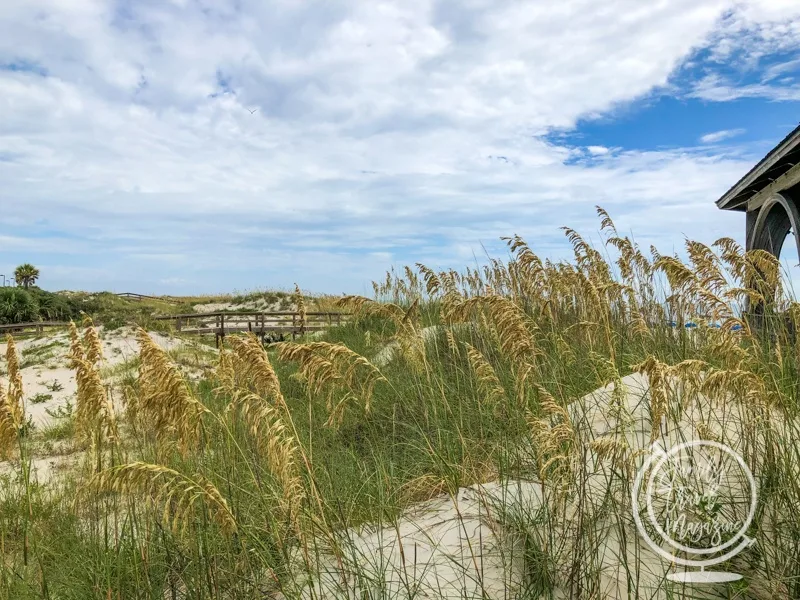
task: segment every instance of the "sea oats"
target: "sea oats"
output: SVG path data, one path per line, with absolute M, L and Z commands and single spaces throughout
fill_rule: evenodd
M 261 397 L 245 390 L 236 390 L 227 411 L 238 411 L 242 416 L 258 445 L 259 450 L 266 458 L 271 472 L 281 486 L 283 508 L 295 524 L 299 514 L 299 508 L 305 496 L 304 490 L 298 467 L 298 462 L 300 453 L 295 439 L 286 426 L 284 412 L 278 410 Z
M 449 313 L 448 318 L 457 321 L 467 321 L 475 310 L 486 310 L 491 318 L 492 324 L 497 330 L 501 343 L 503 354 L 518 366 L 535 363 L 535 358 L 539 353 L 536 348 L 534 338 L 531 332 L 533 326 L 524 312 L 509 299 L 498 295 L 489 295 L 467 299 L 453 306 Z
M 632 366 L 633 370 L 647 375 L 649 383 L 650 401 L 651 432 L 650 439 L 651 443 L 658 439 L 661 434 L 661 425 L 667 414 L 669 389 L 668 388 L 668 367 L 651 355 L 643 362 Z
M 425 346 L 420 325 L 419 304 L 419 297 L 414 300 L 407 309 L 392 303 L 379 303 L 364 297 L 351 295 L 340 298 L 337 302 L 337 306 L 351 310 L 358 316 L 378 316 L 391 319 L 395 325 L 396 331 L 392 341 L 397 342 L 401 355 L 405 357 L 411 366 L 417 370 L 421 370 L 424 366 L 425 360 Z
M 76 371 L 76 412 L 75 419 L 77 436 L 85 441 L 97 442 L 96 435 L 101 432 L 107 439 L 114 440 L 118 437 L 116 418 L 111 400 L 101 378 L 99 370 L 102 359 L 102 345 L 91 320 L 87 316 L 84 320 L 85 330 L 82 342 L 74 322 L 70 323 L 71 348 L 69 353 L 70 367 Z
M 85 315 L 83 322 L 84 330 L 83 346 L 86 354 L 86 358 L 91 365 L 96 365 L 102 362 L 103 358 L 102 343 L 91 318 Z
M 139 328 L 136 333 L 140 346 L 139 387 L 140 393 L 137 402 L 137 411 L 139 418 L 159 437 L 176 435 L 181 447 L 185 451 L 200 440 L 203 416 L 210 411 L 194 397 L 189 386 L 180 373 L 177 367 L 171 362 L 166 354 L 149 336 L 145 330 Z
M 334 410 L 333 395 L 336 390 L 346 390 L 360 398 L 366 412 L 369 412 L 373 389 L 377 383 L 386 380 L 379 370 L 364 357 L 343 345 L 324 342 L 316 342 L 307 344 L 285 343 L 279 345 L 279 356 L 281 360 L 297 362 L 299 367 L 299 373 L 311 392 L 320 393 L 323 389 L 328 388 L 328 411 Z
M 23 382 L 20 367 L 19 358 L 13 337 L 7 334 L 6 340 L 7 344 L 6 357 L 9 385 L 8 383 L 7 396 L 8 409 L 13 417 L 14 422 L 21 425 L 24 419 L 24 397 Z
M 294 302 L 298 316 L 296 324 L 299 329 L 300 333 L 304 333 L 307 323 L 307 314 L 305 302 L 303 295 L 298 285 L 295 282 L 295 289 L 292 298 Z
M 211 518 L 217 522 L 223 532 L 230 534 L 237 532 L 237 524 L 226 500 L 215 486 L 201 475 L 190 477 L 166 466 L 141 462 L 133 462 L 108 469 L 96 474 L 89 484 L 90 488 L 121 494 L 142 496 L 156 505 L 163 504 L 162 519 L 175 533 L 184 533 L 193 521 L 197 510 L 201 507 L 206 510 Z
M 7 458 L 17 443 L 17 438 L 21 424 L 19 417 L 10 402 L 10 397 L 6 392 L 2 381 L 0 381 L 0 456 Z
M 234 378 L 238 386 L 250 388 L 257 393 L 269 398 L 278 405 L 284 405 L 285 401 L 281 392 L 280 381 L 271 364 L 267 353 L 254 334 L 248 333 L 241 335 L 230 336 L 228 342 L 231 347 L 230 366 L 223 368 L 228 370 L 222 372 L 223 377 L 229 378 L 229 385 L 233 385 Z M 221 357 L 221 361 L 228 360 Z
M 590 441 L 589 446 L 598 456 L 602 460 L 609 460 L 615 465 L 619 467 L 627 464 L 630 448 L 624 437 L 610 436 L 603 436 Z
M 496 405 L 506 400 L 505 391 L 494 369 L 479 350 L 469 344 L 465 343 L 469 363 L 476 377 L 481 400 L 486 402 L 490 405 Z

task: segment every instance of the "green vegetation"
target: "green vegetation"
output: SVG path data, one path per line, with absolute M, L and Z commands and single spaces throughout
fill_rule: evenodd
M 51 441 L 71 435 L 88 449 L 83 467 L 58 481 L 37 482 L 31 478 L 29 449 L 12 428 L 0 429 L 0 448 L 21 459 L 17 477 L 0 485 L 0 536 L 4 558 L 0 565 L 0 598 L 210 598 L 307 597 L 304 575 L 319 581 L 318 559 L 325 554 L 349 573 L 339 595 L 368 598 L 423 598 L 411 575 L 392 591 L 365 559 L 352 565 L 354 526 L 383 522 L 390 532 L 410 505 L 486 481 L 540 481 L 542 494 L 538 508 L 498 509 L 497 520 L 521 549 L 514 559 L 522 578 L 507 596 L 525 598 L 601 598 L 609 569 L 621 569 L 620 597 L 689 598 L 695 591 L 660 579 L 658 592 L 642 593 L 643 565 L 665 574 L 670 565 L 649 560 L 631 525 L 630 478 L 649 452 L 632 448 L 622 378 L 638 372 L 652 384 L 640 411 L 647 416 L 645 438 L 659 439 L 662 427 L 692 428 L 741 448 L 758 484 L 760 509 L 747 534 L 758 542 L 732 569 L 745 574 L 745 581 L 719 588 L 720 598 L 800 598 L 800 524 L 794 516 L 800 504 L 799 344 L 794 332 L 800 324 L 800 306 L 781 294 L 779 264 L 764 252 L 745 253 L 730 239 L 721 240 L 712 248 L 688 241 L 688 264 L 653 251 L 649 256 L 616 230 L 601 210 L 611 260 L 567 229 L 576 256 L 573 262 L 553 263 L 539 259 L 521 238 L 508 239 L 513 258 L 476 270 L 435 272 L 420 264 L 375 284 L 376 300 L 345 296 L 337 307 L 355 312 L 358 318 L 322 337 L 274 345 L 266 352 L 252 336 L 229 336 L 216 370 L 195 385 L 181 375 L 178 365 L 199 367 L 212 356 L 187 352 L 165 353 L 140 330 L 140 356 L 113 373 L 127 377 L 121 393 L 126 410 L 115 414 L 101 377 L 99 338 L 90 327 L 81 338 L 72 331 L 72 357 L 80 384 L 72 425 L 45 434 Z M 600 415 L 609 430 L 598 434 L 580 422 L 580 397 L 613 383 Z M 13 384 L 0 423 L 14 422 Z M 483 567 L 483 554 L 474 549 L 460 560 Z M 758 317 L 741 312 L 746 297 L 758 308 Z M 700 420 L 687 407 L 700 411 L 711 404 L 714 409 Z M 723 415 L 730 429 L 715 429 L 713 419 Z M 417 548 L 406 548 L 403 560 L 411 562 Z M 9 379 L 13 380 L 15 358 L 9 354 Z M 602 493 L 586 491 L 601 478 Z
M 60 340 L 53 340 L 53 341 L 32 345 L 24 351 L 24 356 L 20 364 L 20 368 L 25 368 L 31 366 L 44 364 L 62 355 L 63 351 L 66 346 L 65 342 Z
M 60 406 L 55 409 L 51 409 L 47 408 L 45 410 L 46 414 L 55 419 L 72 419 L 74 415 L 73 405 L 69 400 L 62 406 Z
M 68 440 L 72 440 L 75 436 L 75 422 L 72 416 L 62 416 L 56 422 L 45 427 L 41 431 L 40 439 L 44 442 L 58 442 Z
M 227 297 L 222 297 L 233 304 L 239 304 L 259 302 L 263 302 L 269 305 L 279 303 L 285 299 L 288 299 L 290 294 L 282 291 L 268 290 L 264 291 L 257 291 L 244 294 L 238 294 Z
M 27 288 L 0 288 L 0 324 L 6 324 L 45 321 L 61 321 L 79 317 L 82 308 L 65 295 L 48 292 L 37 287 L 32 286 Z
M 71 308 L 70 319 L 80 321 L 83 314 L 90 316 L 96 323 L 102 324 L 107 331 L 115 330 L 127 325 L 138 324 L 152 330 L 163 330 L 169 326 L 165 323 L 156 320 L 152 317 L 167 314 L 178 314 L 182 312 L 191 312 L 191 306 L 177 305 L 163 301 L 147 299 L 140 301 L 132 301 L 108 292 L 92 293 L 72 292 L 67 295 Z
M 39 317 L 39 305 L 32 295 L 20 288 L 4 287 L 0 289 L 0 324 L 6 324 L 30 322 L 37 321 Z
M 34 286 L 26 290 L 38 305 L 39 318 L 35 320 L 54 321 L 65 321 L 71 318 L 76 318 L 79 314 L 79 309 L 70 302 L 69 298 L 62 295 L 46 291 Z
M 46 384 L 45 383 L 45 387 L 50 391 L 53 392 L 57 392 L 63 390 L 63 385 L 57 380 L 53 380 L 53 381 Z
M 38 393 L 27 400 L 32 404 L 41 404 L 52 400 L 52 394 Z
M 153 331 L 171 331 L 172 324 L 168 321 L 159 321 L 154 317 L 197 312 L 194 306 L 214 303 L 234 305 L 231 310 L 236 311 L 239 305 L 242 311 L 253 310 L 249 305 L 264 307 L 268 310 L 292 310 L 292 295 L 286 292 L 270 290 L 234 295 L 200 296 L 179 298 L 167 297 L 157 297 L 135 300 L 124 298 L 109 292 L 50 292 L 33 285 L 34 278 L 28 287 L 0 288 L 0 324 L 7 324 L 46 321 L 81 321 L 86 314 L 109 332 L 127 325 L 138 325 Z M 313 310 L 331 310 L 332 298 L 325 296 L 309 298 Z

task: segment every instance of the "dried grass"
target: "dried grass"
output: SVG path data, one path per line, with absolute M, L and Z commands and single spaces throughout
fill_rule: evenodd
M 330 416 L 329 424 L 334 425 L 341 422 L 341 414 L 346 403 L 355 399 L 362 405 L 365 412 L 369 414 L 372 395 L 376 383 L 387 380 L 377 368 L 367 359 L 343 345 L 324 342 L 305 343 L 279 343 L 279 356 L 282 361 L 298 362 L 298 375 L 305 383 L 310 393 L 315 394 L 326 392 L 328 412 Z M 349 390 L 334 407 L 333 401 L 335 393 L 342 390 Z
M 237 532 L 237 524 L 226 500 L 215 486 L 201 475 L 190 477 L 165 466 L 140 462 L 134 462 L 107 469 L 98 474 L 89 482 L 89 487 L 98 490 L 140 497 L 151 503 L 163 505 L 162 519 L 176 533 L 185 534 L 189 526 L 195 522 L 196 514 L 200 506 L 205 510 L 207 515 L 218 524 L 221 530 L 228 535 Z
M 506 400 L 506 396 L 505 391 L 494 369 L 479 350 L 470 344 L 464 343 L 467 350 L 467 356 L 471 367 L 476 377 L 481 398 L 485 403 L 494 406 Z
M 284 405 L 285 401 L 281 392 L 279 379 L 271 364 L 267 353 L 254 334 L 248 334 L 229 336 L 228 341 L 231 347 L 231 353 L 224 352 L 220 353 L 220 361 L 217 374 L 221 384 L 231 390 L 237 387 L 247 388 L 270 399 L 278 405 Z
M 139 328 L 137 332 L 137 339 L 140 345 L 139 394 L 135 401 L 135 412 L 139 420 L 160 439 L 175 438 L 184 452 L 199 442 L 203 424 L 203 416 L 210 412 L 194 395 L 178 369 L 169 359 L 165 351 L 158 346 L 143 329 Z
M 257 443 L 261 455 L 265 457 L 273 475 L 280 485 L 282 492 L 282 509 L 296 527 L 301 505 L 305 497 L 305 493 L 298 465 L 300 453 L 296 440 L 285 424 L 283 411 L 279 411 L 260 396 L 243 390 L 234 393 L 227 410 L 240 413 Z
M 83 441 L 98 442 L 97 435 L 102 435 L 111 442 L 118 438 L 116 418 L 109 393 L 102 381 L 100 369 L 103 358 L 102 345 L 91 320 L 87 317 L 84 321 L 85 330 L 82 343 L 74 322 L 70 322 L 70 331 L 71 345 L 69 357 L 71 366 L 76 372 L 77 391 L 76 396 L 76 433 Z

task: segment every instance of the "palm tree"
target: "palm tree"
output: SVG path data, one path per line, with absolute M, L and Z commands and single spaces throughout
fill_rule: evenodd
M 40 274 L 38 269 L 31 264 L 26 263 L 17 267 L 14 272 L 16 283 L 27 289 L 38 279 Z

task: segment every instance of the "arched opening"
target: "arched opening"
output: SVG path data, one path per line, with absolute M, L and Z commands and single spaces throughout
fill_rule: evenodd
M 788 252 L 781 260 L 781 265 L 782 285 L 789 298 L 795 301 L 800 301 L 800 264 L 795 256 Z M 791 231 L 789 237 L 796 235 Z
M 781 273 L 783 289 L 786 290 L 788 297 L 795 301 L 800 301 L 800 257 L 793 251 L 797 244 L 798 232 L 791 227 L 783 241 L 783 247 L 786 251 L 778 254 L 781 266 Z
M 759 211 L 750 242 L 750 248 L 766 250 L 781 259 L 781 275 L 783 282 L 783 287 L 792 298 L 800 298 L 800 267 L 797 263 L 800 259 L 800 238 L 797 234 L 800 230 L 800 216 L 794 198 L 785 193 L 772 195 L 764 204 Z M 788 252 L 781 252 L 785 248 L 789 248 Z
M 754 249 L 763 249 L 779 257 L 786 238 L 790 231 L 797 231 L 800 220 L 800 215 L 793 200 L 784 194 L 775 194 L 766 201 L 759 211 L 754 229 L 750 247 Z M 800 245 L 794 244 L 799 257 L 800 255 Z

